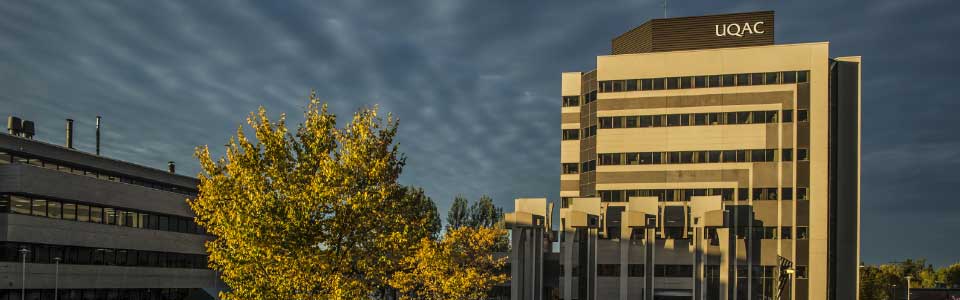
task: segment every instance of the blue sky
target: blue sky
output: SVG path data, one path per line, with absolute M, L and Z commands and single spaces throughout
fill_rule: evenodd
M 359 106 L 375 104 L 401 118 L 400 146 L 409 158 L 401 182 L 424 187 L 444 215 L 453 197 L 460 192 L 473 200 L 486 193 L 509 210 L 515 197 L 558 197 L 559 175 L 560 72 L 592 70 L 596 56 L 609 53 L 610 39 L 648 20 L 663 16 L 661 1 L 434 1 L 99 1 L 9 1 L 0 6 L 0 113 L 37 121 L 39 139 L 62 144 L 64 118 L 76 119 L 76 143 L 81 150 L 93 151 L 94 116 L 104 116 L 103 155 L 161 168 L 174 159 L 182 173 L 195 174 L 200 170 L 192 154 L 195 145 L 222 146 L 248 113 L 263 104 L 273 116 L 284 112 L 297 122 L 312 88 L 339 114 L 346 117 Z M 923 256 L 938 265 L 959 261 L 960 204 L 953 189 L 960 183 L 960 135 L 953 117 L 960 107 L 956 97 L 960 18 L 954 16 L 960 3 L 952 1 L 671 1 L 668 16 L 684 16 L 775 9 L 777 43 L 831 41 L 831 56 L 863 55 L 863 172 L 862 187 L 863 259 L 870 264 Z

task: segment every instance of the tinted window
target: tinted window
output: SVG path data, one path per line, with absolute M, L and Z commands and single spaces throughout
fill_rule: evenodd
M 696 88 L 702 88 L 707 87 L 707 76 L 697 76 L 695 77 L 694 78 L 694 84 Z
M 12 195 L 10 198 L 12 212 L 20 214 L 29 215 L 31 212 L 31 204 L 30 199 L 22 196 Z
M 727 75 L 722 75 L 722 86 L 727 87 L 736 85 L 735 84 L 735 76 L 731 74 L 725 74 Z
M 711 87 L 720 87 L 721 76 L 719 75 L 710 75 L 708 79 L 708 86 Z
M 787 72 L 782 72 L 782 83 L 796 83 L 796 72 L 794 71 L 785 71 Z
M 764 74 L 762 73 L 755 73 L 751 74 L 751 84 L 754 85 L 760 85 L 764 84 L 763 79 L 764 81 Z
M 750 78 L 750 74 L 737 74 L 737 86 L 745 86 L 750 84 L 749 82 Z
M 63 219 L 70 220 L 76 220 L 77 212 L 77 205 L 72 203 L 64 203 L 63 206 Z
M 788 110 L 783 110 L 783 122 L 787 123 L 793 121 L 793 110 L 787 109 Z
M 678 89 L 679 87 L 679 77 L 670 77 L 672 78 L 667 78 L 667 89 Z
M 48 201 L 47 213 L 49 218 L 60 219 L 62 216 L 62 212 L 61 203 L 57 201 Z
M 803 83 L 808 82 L 808 76 L 809 72 L 807 71 L 798 71 L 797 74 L 797 82 L 799 83 Z
M 625 117 L 625 126 L 623 127 L 630 128 L 636 128 L 638 124 L 637 125 L 637 121 L 638 117 L 634 116 L 628 116 L 630 117 Z
M 765 74 L 765 83 L 768 84 L 775 84 L 779 83 L 779 72 L 770 72 Z
M 693 78 L 691 77 L 682 77 L 681 76 L 680 81 L 681 88 L 686 89 L 692 88 L 693 86 Z
M 627 80 L 626 83 L 626 91 L 636 91 L 638 88 L 637 84 L 637 80 Z
M 651 79 L 643 79 L 639 82 L 641 82 L 641 89 L 644 90 L 652 90 L 653 88 L 653 80 Z
M 47 201 L 42 199 L 33 199 L 32 204 L 32 214 L 35 216 L 46 216 L 47 208 Z
M 665 78 L 655 78 L 657 79 L 653 79 L 653 90 L 661 90 L 665 89 L 665 86 L 666 82 Z

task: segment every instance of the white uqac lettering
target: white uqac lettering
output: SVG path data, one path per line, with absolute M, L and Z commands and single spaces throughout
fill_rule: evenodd
M 762 25 L 765 23 L 762 21 L 758 21 L 760 22 L 755 22 L 753 25 L 753 29 L 754 33 L 761 34 L 766 33 L 762 30 L 760 30 L 760 25 Z
M 752 28 L 751 27 L 750 23 L 745 22 L 742 29 L 741 34 L 741 35 L 746 33 L 753 34 L 754 32 Z
M 742 33 L 741 32 L 742 29 L 739 24 L 735 23 L 734 23 L 727 25 L 725 29 L 726 29 L 727 33 L 731 35 L 732 36 L 743 37 Z M 730 30 L 735 27 L 736 29 L 734 30 Z
M 715 35 L 719 37 L 726 36 L 726 27 L 721 25 L 715 25 Z

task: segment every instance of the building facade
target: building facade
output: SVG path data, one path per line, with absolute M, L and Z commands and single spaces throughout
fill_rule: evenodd
M 774 44 L 774 12 L 747 13 L 652 20 L 612 40 L 612 54 L 598 57 L 595 71 L 562 73 L 560 217 L 559 222 L 559 299 L 857 299 L 859 250 L 860 106 L 860 57 L 829 58 L 829 43 Z M 517 212 L 537 215 L 518 203 Z M 514 258 L 512 268 L 524 267 Z M 527 296 L 513 299 L 549 299 Z
M 16 126 L 20 119 L 11 118 L 8 124 L 8 133 L 0 133 L 0 299 L 56 299 L 75 299 L 211 299 L 222 286 L 214 271 L 207 268 L 204 242 L 211 238 L 193 222 L 194 215 L 185 200 L 197 196 L 197 178 L 174 174 L 172 162 L 168 170 L 158 170 L 32 139 L 32 122 L 27 126 Z M 71 123 L 68 127 L 68 146 L 72 146 Z

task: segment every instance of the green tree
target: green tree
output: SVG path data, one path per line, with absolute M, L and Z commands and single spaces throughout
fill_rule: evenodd
M 403 196 L 403 201 L 408 202 L 404 205 L 413 209 L 405 211 L 410 214 L 407 218 L 409 220 L 422 220 L 421 226 L 423 231 L 417 234 L 423 237 L 429 237 L 434 240 L 439 238 L 439 235 L 442 228 L 441 222 L 435 202 L 431 198 L 427 196 L 422 188 L 416 187 L 404 187 Z
M 447 230 L 459 228 L 467 225 L 469 221 L 468 212 L 468 200 L 461 195 L 457 195 L 454 200 L 448 213 L 447 220 Z
M 960 288 L 960 263 L 956 263 L 938 270 L 937 273 L 938 280 L 948 287 L 953 288 Z
M 471 205 L 468 211 L 468 218 L 467 225 L 473 227 L 493 227 L 503 219 L 502 209 L 498 208 L 493 202 L 493 199 L 486 195 L 482 195 L 479 200 L 478 200 Z
M 508 280 L 508 275 L 502 272 L 506 262 L 506 257 L 495 258 L 492 250 L 497 240 L 506 235 L 505 230 L 486 227 L 476 227 L 462 226 L 458 228 L 448 229 L 442 240 L 436 241 L 423 239 L 415 255 L 407 257 L 404 261 L 408 271 L 398 273 L 391 279 L 391 283 L 399 292 L 400 299 L 446 300 L 484 300 L 493 287 Z
M 227 144 L 225 157 L 214 159 L 205 145 L 195 151 L 202 168 L 198 197 L 188 202 L 197 216 L 196 221 L 216 238 L 206 243 L 210 267 L 217 270 L 230 289 L 220 294 L 222 299 L 357 299 L 369 297 L 387 285 L 388 280 L 399 267 L 402 259 L 410 255 L 429 230 L 420 227 L 433 221 L 420 220 L 409 210 L 423 207 L 410 204 L 397 181 L 405 161 L 394 143 L 398 123 L 390 116 L 385 120 L 378 116 L 376 107 L 359 110 L 344 128 L 336 128 L 336 117 L 311 93 L 310 102 L 296 132 L 288 132 L 283 114 L 276 122 L 271 121 L 262 107 L 246 119 L 254 137 L 249 139 L 242 126 Z

